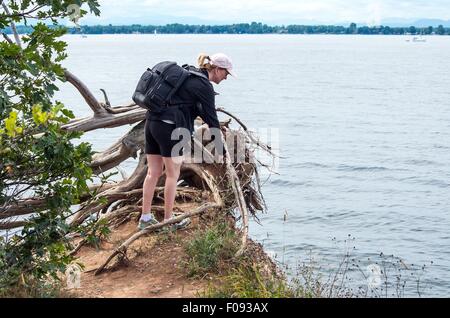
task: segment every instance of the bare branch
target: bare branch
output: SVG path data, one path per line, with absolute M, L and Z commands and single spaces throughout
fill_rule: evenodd
M 91 117 L 72 121 L 67 124 L 62 126 L 62 128 L 68 131 L 81 131 L 85 132 L 90 131 L 101 128 L 110 128 L 122 126 L 128 124 L 133 124 L 137 122 L 141 121 L 145 119 L 146 110 L 138 106 L 138 108 L 132 108 L 128 111 L 116 114 L 109 114 L 105 109 L 106 115 L 99 118 Z
M 106 105 L 103 105 L 106 111 L 112 114 L 117 114 L 126 112 L 137 109 L 142 109 L 142 108 L 134 103 L 131 103 L 131 104 L 123 106 L 120 106 L 110 107 Z
M 46 199 L 36 198 L 28 198 L 22 200 L 10 203 L 8 201 L 0 207 L 0 220 L 18 216 L 32 214 L 45 208 L 47 203 Z M 84 194 L 80 197 L 80 201 L 82 202 L 92 197 L 91 193 L 95 191 L 105 191 L 112 188 L 115 185 L 111 184 L 101 184 L 99 185 L 93 185 L 89 187 L 89 192 Z M 9 222 L 8 220 L 4 222 Z
M 5 40 L 11 44 L 13 44 L 13 42 L 10 38 L 6 33 L 2 32 L 2 36 L 3 36 Z
M 245 131 L 248 131 L 248 129 L 246 125 L 238 118 L 234 115 L 227 111 L 223 108 L 218 106 L 217 111 L 222 112 L 226 114 L 234 119 L 242 126 Z
M 46 200 L 40 199 L 29 199 L 21 201 L 20 201 L 14 204 L 10 205 L 5 208 L 0 210 L 0 220 L 15 216 L 27 215 L 35 212 L 36 210 L 45 206 Z
M 94 118 L 108 116 L 108 114 L 92 93 L 88 88 L 82 81 L 69 71 L 65 69 L 65 76 L 68 82 L 75 86 L 80 93 L 84 98 L 87 103 L 94 112 Z
M 15 23 L 11 21 L 10 25 L 11 27 L 12 32 L 13 32 L 16 43 L 20 48 L 22 51 L 22 44 L 16 28 Z M 8 16 L 10 16 L 10 12 L 6 4 L 2 1 L 1 3 L 3 8 Z
M 14 222 L 0 222 L 0 230 L 7 230 L 24 226 L 29 222 L 23 221 L 16 221 Z

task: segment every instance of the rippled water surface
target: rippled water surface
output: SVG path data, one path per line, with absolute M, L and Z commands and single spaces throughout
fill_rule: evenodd
M 163 60 L 174 60 L 194 64 L 198 53 L 225 52 L 233 58 L 238 79 L 229 79 L 215 88 L 220 93 L 216 103 L 238 115 L 249 127 L 278 129 L 280 155 L 278 175 L 272 175 L 262 188 L 270 211 L 261 217 L 262 227 L 252 222 L 250 230 L 252 237 L 263 243 L 267 250 L 275 253 L 278 260 L 292 267 L 304 260 L 310 251 L 317 257 L 337 266 L 347 248 L 366 266 L 382 252 L 386 255 L 394 254 L 406 264 L 428 265 L 422 279 L 426 286 L 426 295 L 445 296 L 450 293 L 450 167 L 450 94 L 448 77 L 450 73 L 450 37 L 428 37 L 426 43 L 405 42 L 405 37 L 364 36 L 192 35 L 106 35 L 89 37 L 67 36 L 69 57 L 64 64 L 78 76 L 101 98 L 100 88 L 105 88 L 113 105 L 129 102 L 138 78 L 145 68 Z M 129 127 L 122 127 L 117 129 L 88 133 L 85 138 L 94 142 L 96 149 L 104 149 L 123 134 Z M 68 84 L 57 95 L 80 116 L 89 115 L 90 109 Z M 126 167 L 132 169 L 134 162 L 128 161 Z M 414 289 L 408 291 L 412 296 Z

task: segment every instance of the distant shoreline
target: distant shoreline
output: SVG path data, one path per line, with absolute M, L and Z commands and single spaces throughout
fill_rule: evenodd
M 413 26 L 407 27 L 374 26 L 370 27 L 366 26 L 359 26 L 353 22 L 348 27 L 331 25 L 304 25 L 270 26 L 260 23 L 254 22 L 250 24 L 246 23 L 227 25 L 198 25 L 168 24 L 163 26 L 134 24 L 132 25 L 82 25 L 78 27 L 66 27 L 68 34 L 141 34 L 246 34 L 309 34 L 314 35 L 318 34 L 331 35 L 408 35 L 412 36 L 427 35 L 450 35 L 450 28 L 442 26 L 417 27 Z M 18 25 L 17 28 L 19 34 L 27 34 L 33 32 L 33 26 Z M 11 35 L 11 28 L 6 28 L 0 31 Z
M 422 35 L 418 34 L 414 35 L 408 34 L 399 35 L 395 34 L 394 35 L 376 34 L 371 35 L 357 34 L 277 34 L 273 33 L 261 34 L 252 34 L 248 33 L 238 34 L 210 33 L 212 34 L 196 33 L 158 33 L 157 36 L 166 35 L 188 35 L 211 36 L 211 35 L 218 36 L 226 36 L 230 35 L 237 36 L 250 36 L 248 35 L 257 36 L 318 36 L 340 36 L 344 37 L 349 36 L 374 37 L 389 36 L 396 37 L 445 37 L 449 35 L 440 36 L 442 35 Z M 155 36 L 155 34 L 147 33 L 131 34 L 133 33 L 108 33 L 94 34 L 72 33 L 68 33 L 63 36 L 77 36 L 84 35 L 82 36 L 99 35 L 138 35 Z M 19 35 L 25 35 L 24 33 Z

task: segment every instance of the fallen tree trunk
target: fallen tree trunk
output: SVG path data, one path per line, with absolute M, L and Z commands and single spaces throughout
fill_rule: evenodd
M 244 128 L 244 132 L 229 129 L 231 119 L 220 124 L 224 132 L 223 139 L 225 147 L 225 162 L 214 161 L 215 151 L 210 139 L 202 137 L 209 134 L 208 127 L 199 120 L 195 120 L 198 126 L 191 144 L 190 152 L 201 155 L 199 162 L 195 156 L 192 159 L 187 151 L 180 173 L 180 185 L 177 189 L 177 202 L 184 200 L 201 201 L 205 198 L 212 198 L 214 202 L 206 204 L 191 212 L 187 212 L 171 220 L 137 233 L 115 251 L 108 259 L 100 271 L 117 255 L 125 255 L 127 246 L 137 239 L 159 228 L 179 221 L 186 217 L 198 215 L 209 209 L 219 208 L 231 211 L 238 209 L 242 220 L 241 245 L 237 255 L 241 255 L 245 249 L 248 232 L 249 214 L 256 216 L 256 211 L 263 211 L 265 206 L 257 176 L 257 165 L 248 146 L 253 144 L 272 155 L 271 148 L 261 143 L 253 137 L 244 124 L 235 116 L 221 108 L 220 110 L 234 119 Z M 146 110 L 134 105 L 112 107 L 103 89 L 105 103 L 99 102 L 82 81 L 66 70 L 66 78 L 79 92 L 93 112 L 91 117 L 72 120 L 61 128 L 71 131 L 89 131 L 137 123 L 131 130 L 105 150 L 95 153 L 92 159 L 91 166 L 95 174 L 100 175 L 114 168 L 119 168 L 121 163 L 130 158 L 138 158 L 136 168 L 129 177 L 123 176 L 123 180 L 104 184 L 95 184 L 91 186 L 91 192 L 81 198 L 80 206 L 69 222 L 72 227 L 82 225 L 89 217 L 98 215 L 97 220 L 104 220 L 110 225 L 120 224 L 131 215 L 140 213 L 142 197 L 142 188 L 147 172 L 146 156 L 144 152 L 144 130 Z M 31 214 L 45 206 L 44 202 L 38 198 L 26 198 L 0 208 L 0 229 L 9 229 L 25 225 L 27 221 L 19 221 L 14 218 Z M 163 172 L 155 192 L 155 201 L 163 202 L 165 175 Z M 83 239 L 71 254 L 75 254 L 84 243 Z M 154 210 L 163 213 L 163 207 L 154 205 Z
M 139 107 L 138 105 L 134 107 L 130 107 L 130 110 L 122 113 L 105 115 L 99 118 L 97 118 L 94 116 L 76 120 L 72 121 L 67 124 L 63 125 L 62 128 L 69 131 L 79 131 L 86 132 L 102 128 L 112 128 L 121 126 L 129 124 L 133 124 L 137 122 L 145 119 L 146 110 Z

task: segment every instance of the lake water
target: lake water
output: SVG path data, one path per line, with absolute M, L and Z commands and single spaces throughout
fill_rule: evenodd
M 278 130 L 280 155 L 278 175 L 273 175 L 264 183 L 263 191 L 270 211 L 261 217 L 262 226 L 252 222 L 250 230 L 251 236 L 263 244 L 281 262 L 293 268 L 313 255 L 329 272 L 335 271 L 347 248 L 364 267 L 377 261 L 381 266 L 379 254 L 396 255 L 408 267 L 427 265 L 420 279 L 426 296 L 448 296 L 450 292 L 450 93 L 448 86 L 450 37 L 427 37 L 427 43 L 406 42 L 407 37 L 387 36 L 215 35 L 100 35 L 87 37 L 67 36 L 69 58 L 63 64 L 89 86 L 98 98 L 102 99 L 100 88 L 106 89 L 112 105 L 128 104 L 139 77 L 147 67 L 165 59 L 194 64 L 198 53 L 224 52 L 232 57 L 239 79 L 230 78 L 214 88 L 219 92 L 216 103 L 237 115 L 251 128 L 270 128 Z M 65 84 L 57 96 L 80 117 L 90 115 L 90 109 L 72 86 Z M 84 139 L 92 141 L 96 150 L 103 150 L 127 131 L 129 126 L 86 134 Z M 415 296 L 415 285 L 408 282 L 405 295 Z M 136 164 L 130 160 L 125 163 L 129 171 Z M 359 283 L 364 284 L 364 277 L 359 276 Z

